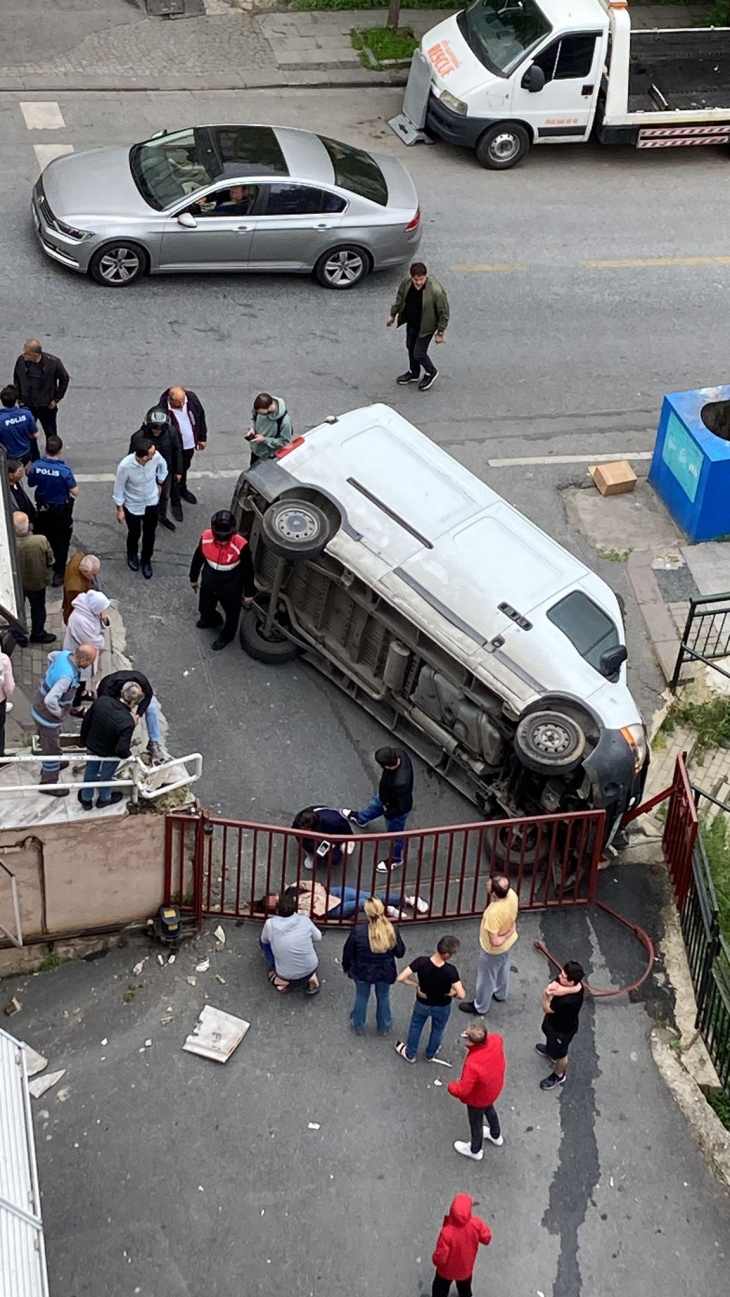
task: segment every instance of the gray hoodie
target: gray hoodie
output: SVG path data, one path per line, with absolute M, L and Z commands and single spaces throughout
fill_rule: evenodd
M 255 412 L 252 425 L 256 433 L 264 436 L 265 440 L 261 442 L 252 442 L 251 447 L 254 458 L 263 458 L 272 456 L 276 451 L 289 444 L 293 435 L 293 425 L 287 410 L 286 401 L 281 397 L 273 397 L 277 407 L 277 414 Z

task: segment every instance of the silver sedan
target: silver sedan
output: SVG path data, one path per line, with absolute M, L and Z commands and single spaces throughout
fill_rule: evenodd
M 212 125 L 159 134 L 131 147 L 102 148 L 63 156 L 50 163 L 32 190 L 32 216 L 42 249 L 50 258 L 109 287 L 128 287 L 147 274 L 212 271 L 280 271 L 312 273 L 325 288 L 348 289 L 362 281 L 370 271 L 397 266 L 415 255 L 421 236 L 420 211 L 414 183 L 400 161 L 387 155 L 374 154 L 304 130 L 256 125 Z

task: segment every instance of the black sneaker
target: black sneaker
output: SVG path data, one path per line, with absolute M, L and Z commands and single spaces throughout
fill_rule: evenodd
M 221 625 L 223 619 L 218 615 L 217 619 L 210 622 L 205 621 L 201 618 L 198 619 L 195 624 L 198 629 L 213 629 Z
M 469 1014 L 479 1016 L 479 1012 L 473 1000 L 465 1000 L 458 1003 L 458 1007 L 460 1011 Z
M 167 530 L 172 532 L 176 531 L 175 524 L 170 520 L 166 518 L 159 518 L 159 525 Z
M 181 505 L 178 503 L 173 503 L 171 507 L 172 515 L 176 522 L 183 522 L 183 513 Z
M 81 791 L 78 791 L 77 796 L 79 803 L 83 809 L 88 811 L 94 809 L 94 803 L 93 796 L 91 801 L 84 799 Z
M 179 493 L 181 498 L 191 504 L 197 504 L 197 497 L 191 492 L 186 488 L 181 488 Z
M 565 1084 L 565 1075 L 561 1076 L 554 1072 L 540 1082 L 540 1087 L 544 1092 Z
M 413 375 L 409 371 L 398 376 L 396 382 L 400 385 L 406 385 L 412 382 L 418 382 L 418 375 Z
M 540 1055 L 544 1057 L 548 1057 L 547 1048 L 544 1043 L 536 1043 L 535 1048 Z
M 52 642 L 56 642 L 57 637 L 49 632 L 44 631 L 38 636 L 30 635 L 30 643 L 43 644 L 49 644 Z
M 224 649 L 232 640 L 219 636 L 216 640 L 212 645 L 212 651 L 218 651 Z
M 127 564 L 130 569 L 135 572 L 139 570 L 139 559 L 137 555 L 127 553 Z
M 101 807 L 119 803 L 125 798 L 126 794 L 122 791 L 116 791 L 112 793 L 110 798 L 105 801 L 99 801 L 98 804 Z
M 153 575 L 153 570 L 152 566 L 150 562 L 144 562 L 141 566 L 142 575 L 146 579 L 151 579 Z
M 64 573 L 55 573 L 52 580 L 51 586 L 57 588 L 63 585 L 64 581 Z
M 430 389 L 438 377 L 438 369 L 431 375 L 425 375 L 423 379 L 418 383 L 418 391 L 426 391 Z

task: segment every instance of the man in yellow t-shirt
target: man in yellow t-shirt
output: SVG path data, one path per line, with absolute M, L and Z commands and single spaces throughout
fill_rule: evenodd
M 500 1002 L 506 1000 L 509 988 L 511 956 L 510 951 L 517 939 L 516 920 L 518 909 L 518 898 L 507 877 L 498 875 L 488 881 L 489 902 L 483 914 L 480 929 L 480 943 L 481 947 L 474 1000 L 459 1003 L 459 1009 L 465 1012 L 484 1016 L 488 1012 L 493 998 Z

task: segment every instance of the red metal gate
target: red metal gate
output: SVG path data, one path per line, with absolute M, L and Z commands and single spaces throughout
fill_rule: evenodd
M 306 867 L 307 852 L 326 840 L 320 835 L 258 823 L 233 821 L 203 814 L 171 813 L 166 818 L 166 898 L 200 920 L 208 915 L 234 918 L 246 915 L 264 916 L 261 901 L 292 886 L 308 887 L 315 878 L 343 906 L 331 916 L 317 915 L 317 922 L 340 924 L 351 920 L 366 897 L 377 895 L 400 912 L 403 919 L 439 920 L 480 915 L 486 903 L 486 880 L 497 872 L 509 875 L 523 910 L 592 903 L 604 835 L 605 813 L 601 810 L 450 826 L 404 833 L 403 865 L 384 873 L 377 870 L 378 861 L 391 859 L 392 834 L 363 834 L 340 838 L 329 837 L 330 850 L 311 868 Z M 407 903 L 417 896 L 428 907 L 426 912 Z

